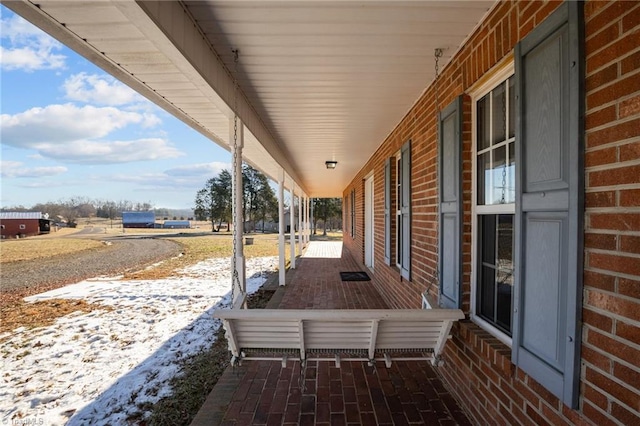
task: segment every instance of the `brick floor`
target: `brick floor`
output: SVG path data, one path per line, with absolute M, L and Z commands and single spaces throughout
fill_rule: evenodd
M 289 361 L 284 369 L 279 361 L 252 361 L 226 371 L 201 409 L 192 425 L 402 425 L 418 424 L 439 425 L 471 425 L 469 420 L 428 362 L 394 362 L 389 369 L 382 364 L 370 366 L 365 362 L 342 362 L 338 369 L 333 362 L 308 361 L 304 368 L 299 362 Z M 339 271 L 356 271 L 364 269 L 347 253 L 343 252 L 341 243 L 312 241 L 296 265 L 296 269 L 288 272 L 288 284 L 282 290 L 279 309 L 382 309 L 388 307 L 369 281 L 341 282 Z

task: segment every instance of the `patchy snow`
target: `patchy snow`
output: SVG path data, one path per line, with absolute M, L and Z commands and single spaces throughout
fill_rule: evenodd
M 174 278 L 141 281 L 89 280 L 30 297 L 26 301 L 36 301 L 56 298 L 79 299 L 112 307 L 111 311 L 96 310 L 89 313 L 74 313 L 59 319 L 51 326 L 28 330 L 21 328 L 14 330 L 0 346 L 2 361 L 2 377 L 0 389 L 0 413 L 2 424 L 75 425 L 111 425 L 126 424 L 127 417 L 139 411 L 138 404 L 155 402 L 172 392 L 167 382 L 177 374 L 180 361 L 212 344 L 220 323 L 211 316 L 214 309 L 229 306 L 231 282 L 228 258 L 216 258 L 186 268 Z M 277 257 L 252 258 L 246 261 L 248 294 L 254 292 L 265 282 L 268 273 L 275 271 L 278 263 Z

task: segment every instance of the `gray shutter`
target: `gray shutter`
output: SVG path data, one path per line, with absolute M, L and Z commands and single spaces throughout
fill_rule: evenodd
M 391 163 L 390 159 L 386 159 L 384 166 L 384 260 L 387 265 L 391 265 Z
M 513 362 L 570 407 L 577 407 L 580 366 L 579 360 L 581 288 L 582 284 L 583 156 L 582 113 L 583 109 L 582 7 L 581 2 L 566 2 L 516 46 L 515 54 L 517 111 L 516 136 L 516 162 L 518 170 L 516 208 L 516 281 L 514 292 Z
M 459 97 L 440 113 L 438 126 L 440 138 L 439 143 L 439 231 L 439 263 L 440 305 L 449 308 L 459 308 L 461 303 L 460 288 L 460 282 L 462 271 L 461 235 L 462 225 L 462 198 L 461 175 L 462 164 L 461 155 L 462 143 L 461 130 L 462 98 Z
M 411 279 L 410 269 L 411 257 L 410 249 L 411 245 L 411 141 L 407 141 L 403 146 L 401 150 L 401 224 L 402 228 L 401 255 L 401 276 L 408 280 Z

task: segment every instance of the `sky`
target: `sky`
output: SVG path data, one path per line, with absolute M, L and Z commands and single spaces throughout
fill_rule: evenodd
M 54 202 L 84 196 L 90 200 L 148 202 L 155 207 L 177 209 L 193 208 L 197 191 L 222 170 L 231 168 L 229 152 L 208 139 L 6 8 L 0 5 L 0 92 L 0 170 L 1 182 L 0 207 L 32 206 L 38 203 Z

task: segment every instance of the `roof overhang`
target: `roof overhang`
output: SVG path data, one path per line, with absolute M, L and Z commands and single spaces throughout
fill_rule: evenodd
M 444 49 L 441 66 L 447 63 L 493 5 L 495 1 L 370 1 L 364 2 L 342 1 L 71 1 L 43 0 L 36 3 L 28 1 L 3 1 L 5 5 L 218 144 L 229 149 L 233 139 L 230 126 L 234 109 L 245 126 L 244 160 L 276 180 L 284 169 L 288 187 L 294 186 L 311 197 L 341 197 L 344 190 L 435 77 L 434 50 Z M 326 160 L 338 161 L 336 169 L 326 169 Z M 239 50 L 238 63 L 234 62 L 233 48 Z

